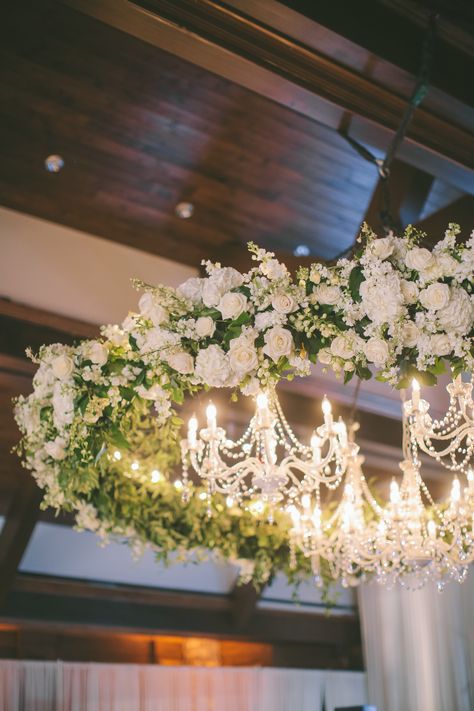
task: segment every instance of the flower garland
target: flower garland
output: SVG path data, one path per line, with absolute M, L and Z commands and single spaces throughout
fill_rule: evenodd
M 124 536 L 137 551 L 149 544 L 163 560 L 175 553 L 213 551 L 230 560 L 248 560 L 243 576 L 261 585 L 279 569 L 295 580 L 310 573 L 307 561 L 300 557 L 295 567 L 285 542 L 289 523 L 283 513 L 270 525 L 259 510 L 233 508 L 218 496 L 207 502 L 203 490 L 184 498 L 179 479 L 173 483 L 168 476 L 178 462 L 181 420 L 174 409 L 189 395 L 210 387 L 228 387 L 249 396 L 283 378 L 309 375 L 311 363 L 319 362 L 347 380 L 374 376 L 396 387 L 405 387 L 414 375 L 430 385 L 448 366 L 454 374 L 473 368 L 474 289 L 474 233 L 465 245 L 455 241 L 460 228 L 452 223 L 432 252 L 418 245 L 422 235 L 408 227 L 403 237 L 389 236 L 381 239 L 365 226 L 355 255 L 332 266 L 317 264 L 299 270 L 296 281 L 272 253 L 248 244 L 257 265 L 246 274 L 206 261 L 207 277 L 189 279 L 177 289 L 136 283 L 144 291 L 139 302 L 139 313 L 129 314 L 121 326 L 102 327 L 102 338 L 70 347 L 58 344 L 43 347 L 33 359 L 38 365 L 31 396 L 18 398 L 14 412 L 23 435 L 18 450 L 44 492 L 44 505 L 75 511 L 78 526 L 98 532 L 101 536 Z

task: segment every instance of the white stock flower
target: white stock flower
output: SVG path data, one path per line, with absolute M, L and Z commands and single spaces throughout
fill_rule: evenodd
M 58 381 L 54 384 L 52 401 L 53 409 L 53 421 L 56 428 L 61 431 L 68 425 L 72 423 L 74 416 L 74 389 Z
M 168 364 L 175 370 L 181 374 L 191 374 L 194 370 L 194 361 L 191 355 L 183 351 L 179 351 L 168 356 L 167 359 Z
M 270 311 L 261 312 L 256 314 L 255 319 L 255 327 L 258 331 L 262 331 L 270 327 L 275 326 L 281 326 L 287 320 L 285 315 L 279 313 L 275 311 Z
M 412 321 L 408 321 L 402 326 L 401 333 L 401 339 L 403 346 L 411 348 L 416 347 L 420 332 L 416 325 Z
M 231 340 L 228 355 L 232 370 L 241 377 L 254 370 L 258 367 L 258 355 L 252 339 L 243 334 L 237 338 Z
M 55 377 L 61 380 L 66 380 L 70 378 L 74 370 L 74 364 L 73 360 L 69 356 L 65 354 L 60 355 L 55 357 L 52 362 L 52 370 Z
M 450 291 L 448 285 L 437 282 L 430 285 L 420 292 L 419 300 L 423 307 L 427 309 L 427 310 L 438 311 L 443 308 L 448 304 L 450 297 Z
M 452 339 L 446 334 L 435 334 L 430 339 L 430 349 L 433 354 L 437 356 L 446 356 L 451 352 L 452 348 Z
M 418 299 L 419 291 L 418 287 L 415 282 L 410 281 L 403 278 L 400 282 L 401 293 L 406 304 L 410 305 L 416 303 Z
M 148 291 L 143 293 L 139 301 L 139 308 L 141 315 L 152 321 L 155 326 L 158 326 L 164 323 L 168 320 L 168 311 L 161 305 L 159 296 L 151 291 Z
M 390 237 L 376 239 L 370 243 L 369 249 L 371 254 L 375 257 L 381 260 L 385 260 L 393 253 L 394 247 L 393 239 Z
M 271 302 L 273 309 L 277 312 L 281 314 L 287 314 L 291 313 L 297 309 L 298 305 L 295 298 L 291 295 L 283 292 L 278 293 L 273 295 Z
M 59 461 L 63 459 L 66 455 L 65 448 L 65 440 L 61 437 L 57 437 L 53 440 L 45 443 L 44 448 L 47 454 L 54 459 Z
M 331 343 L 330 346 L 330 351 L 333 355 L 341 358 L 346 360 L 352 358 L 355 353 L 352 345 L 349 339 L 342 335 L 338 335 Z
M 384 366 L 388 358 L 389 352 L 387 342 L 377 337 L 371 337 L 366 343 L 364 348 L 365 354 L 368 360 L 369 361 L 380 367 Z
M 179 335 L 159 327 L 155 327 L 144 332 L 143 336 L 141 333 L 137 338 L 137 344 L 142 353 L 151 353 L 170 346 L 177 345 L 180 340 Z
M 261 263 L 260 268 L 261 272 L 269 279 L 272 280 L 281 279 L 286 277 L 288 273 L 286 266 L 275 259 L 268 259 Z
M 140 397 L 147 400 L 151 400 L 156 401 L 167 397 L 166 393 L 163 389 L 159 384 L 154 384 L 148 389 L 143 385 L 136 386 L 135 390 Z
M 440 326 L 449 333 L 454 333 L 458 335 L 465 335 L 470 332 L 473 326 L 474 314 L 474 306 L 472 301 L 466 291 L 462 288 L 450 287 L 450 298 L 448 304 L 437 312 L 437 319 Z
M 202 293 L 205 279 L 196 277 L 191 277 L 182 284 L 177 288 L 177 292 L 180 297 L 195 303 L 199 302 L 202 298 Z
M 433 264 L 434 260 L 433 254 L 426 248 L 415 247 L 408 251 L 405 257 L 405 264 L 409 269 L 421 272 L 429 268 Z
M 195 323 L 195 329 L 196 333 L 199 338 L 211 337 L 215 331 L 215 323 L 213 319 L 209 316 L 202 316 L 197 319 Z
M 263 350 L 274 362 L 278 361 L 280 357 L 290 355 L 293 349 L 294 344 L 292 335 L 290 331 L 282 327 L 276 326 L 267 331 L 264 337 L 265 343 Z
M 213 387 L 223 387 L 229 385 L 232 378 L 232 372 L 230 366 L 229 358 L 219 346 L 212 344 L 198 353 L 195 364 L 195 376 L 203 383 Z
M 228 292 L 222 296 L 217 306 L 217 308 L 221 313 L 223 319 L 236 319 L 244 312 L 248 304 L 246 296 L 239 292 Z
M 91 341 L 84 344 L 83 353 L 85 359 L 88 360 L 97 365 L 102 366 L 107 362 L 108 356 L 108 350 L 105 345 L 97 341 Z
M 341 292 L 338 286 L 325 285 L 323 284 L 318 287 L 314 292 L 316 296 L 317 302 L 326 305 L 334 305 L 338 304 L 341 298 Z

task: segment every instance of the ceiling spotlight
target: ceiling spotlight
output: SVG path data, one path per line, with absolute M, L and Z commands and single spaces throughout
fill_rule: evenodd
M 188 219 L 193 216 L 194 210 L 194 205 L 190 202 L 181 202 L 176 205 L 175 212 L 178 217 L 182 219 Z
M 50 154 L 45 160 L 44 164 L 47 171 L 51 173 L 57 173 L 61 171 L 65 164 L 64 160 L 61 155 L 55 154 Z
M 297 245 L 293 251 L 294 256 L 302 257 L 305 256 L 309 256 L 310 254 L 310 249 L 307 245 L 303 244 L 299 244 L 301 245 Z

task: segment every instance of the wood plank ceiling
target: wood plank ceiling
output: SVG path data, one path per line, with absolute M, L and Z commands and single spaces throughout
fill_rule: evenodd
M 0 202 L 9 207 L 193 265 L 205 257 L 214 256 L 226 245 L 254 240 L 265 246 L 290 251 L 301 243 L 317 256 L 331 258 L 350 246 L 359 227 L 377 181 L 375 168 L 361 159 L 339 134 L 267 99 L 148 44 L 51 0 L 39 3 L 29 0 L 7 10 L 2 30 L 0 104 Z M 55 152 L 66 160 L 63 171 L 55 175 L 45 171 L 44 159 Z M 175 215 L 175 205 L 181 201 L 191 201 L 195 207 L 193 219 L 183 220 Z

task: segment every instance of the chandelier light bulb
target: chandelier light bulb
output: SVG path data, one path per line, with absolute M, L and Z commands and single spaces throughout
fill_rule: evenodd
M 414 379 L 413 377 L 412 384 L 412 400 L 413 406 L 414 408 L 418 408 L 420 400 L 420 396 L 421 390 L 420 385 L 415 377 Z
M 309 494 L 304 494 L 301 499 L 302 505 L 304 509 L 309 509 L 311 505 L 311 498 Z
M 461 498 L 461 491 L 460 482 L 457 476 L 454 476 L 452 483 L 451 492 L 451 502 L 454 504 L 459 503 L 459 502 Z
M 437 527 L 435 522 L 431 519 L 430 519 L 427 524 L 427 530 L 429 538 L 434 539 L 436 538 Z
M 211 402 L 206 409 L 207 425 L 210 430 L 214 431 L 216 427 L 217 407 Z

